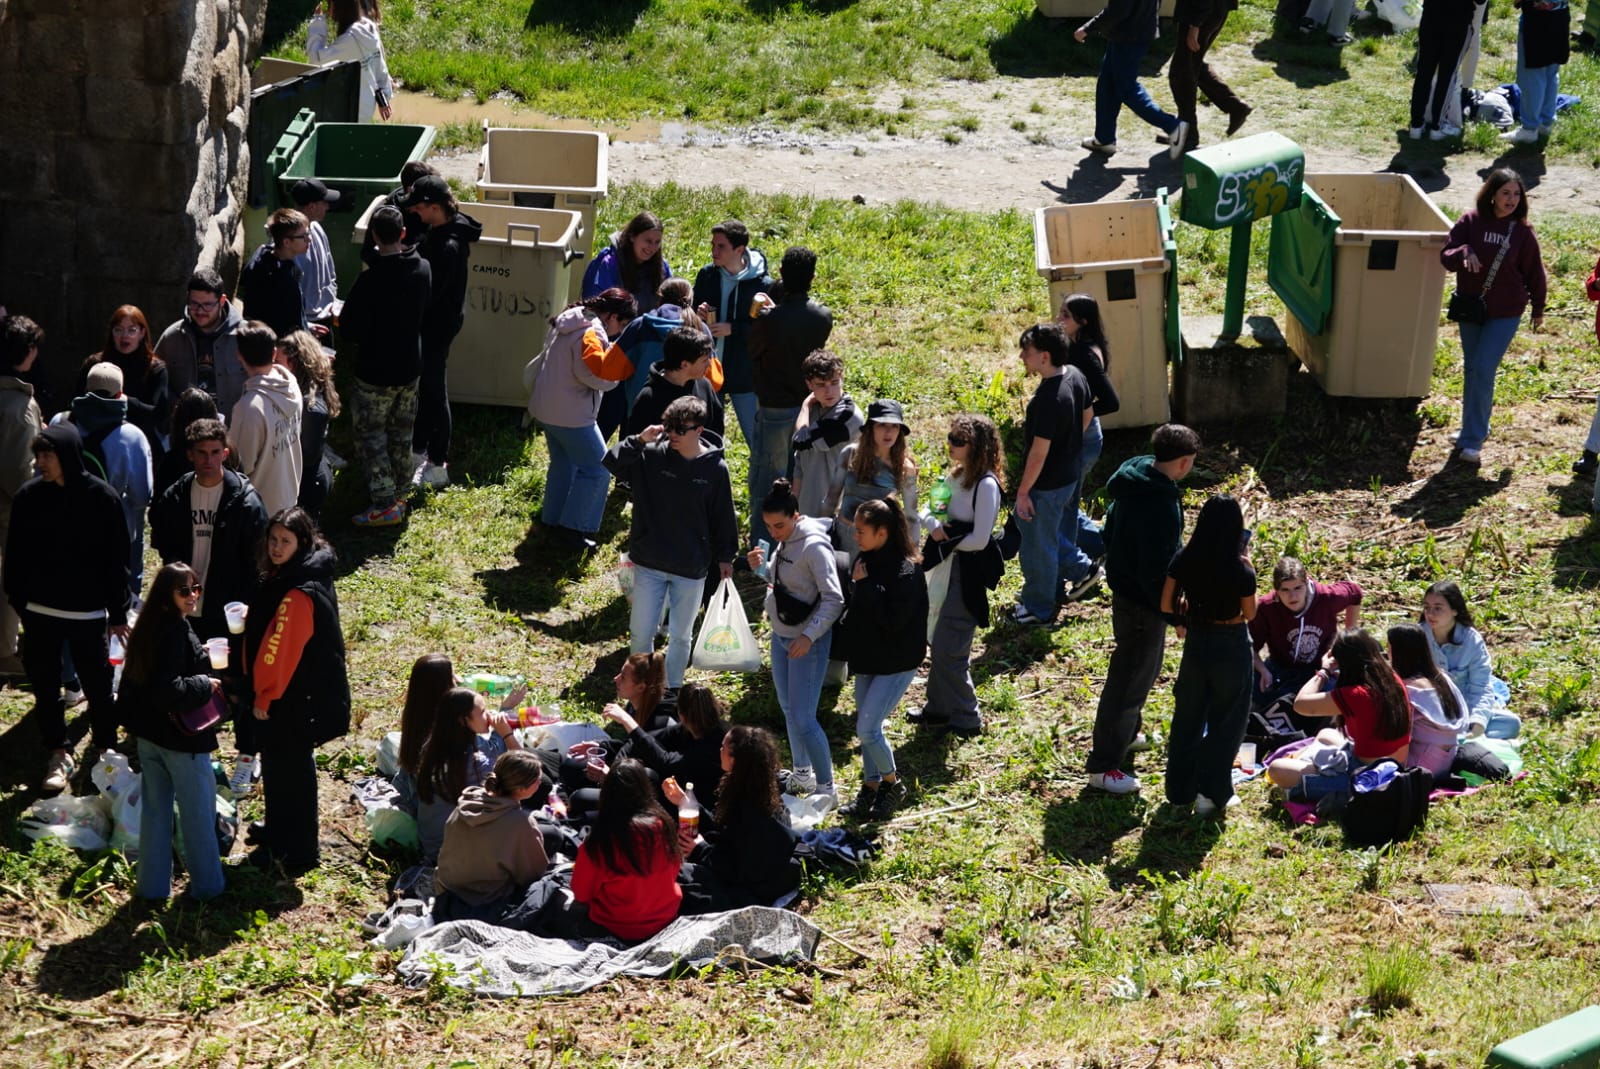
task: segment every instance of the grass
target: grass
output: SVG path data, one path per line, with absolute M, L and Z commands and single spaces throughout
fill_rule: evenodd
M 711 972 L 667 982 L 620 980 L 586 996 L 511 1003 L 477 1001 L 440 976 L 413 990 L 394 982 L 396 956 L 362 943 L 356 919 L 378 905 L 407 859 L 372 850 L 347 784 L 371 768 L 373 741 L 396 725 L 405 671 L 422 652 L 448 650 L 459 669 L 518 669 L 573 715 L 594 718 L 626 645 L 626 613 L 613 578 L 627 517 L 614 501 L 597 552 L 577 562 L 557 555 L 535 526 L 547 454 L 509 410 L 463 409 L 454 489 L 432 497 L 403 531 L 358 532 L 337 519 L 356 510 L 357 479 L 341 475 L 330 507 L 356 712 L 352 737 L 325 752 L 321 783 L 326 866 L 293 886 L 238 869 L 218 905 L 145 912 L 129 902 L 130 866 L 23 839 L 14 829 L 37 774 L 25 694 L 0 692 L 0 944 L 3 1065 L 250 1066 L 995 1065 L 1474 1066 L 1494 1043 L 1582 1006 L 1600 981 L 1594 874 L 1600 855 L 1600 743 L 1594 743 L 1600 533 L 1587 516 L 1588 487 L 1563 474 L 1590 412 L 1593 336 L 1569 269 L 1554 291 L 1547 335 L 1521 334 L 1501 374 L 1501 400 L 1482 474 L 1442 467 L 1460 386 L 1454 334 L 1442 329 L 1432 395 L 1417 406 L 1327 400 L 1304 375 L 1291 376 L 1288 418 L 1207 429 L 1200 469 L 1185 490 L 1189 510 L 1220 489 L 1240 495 L 1252 516 L 1257 571 L 1292 550 L 1321 578 L 1354 577 L 1369 591 L 1363 619 L 1374 628 L 1413 617 L 1424 585 L 1442 575 L 1461 579 L 1527 725 L 1527 779 L 1435 807 L 1423 834 L 1386 852 L 1345 850 L 1336 830 L 1286 826 L 1256 786 L 1224 825 L 1175 818 L 1159 809 L 1164 746 L 1140 759 L 1143 798 L 1120 800 L 1084 791 L 1080 770 L 1112 641 L 1105 597 L 1072 607 L 1052 632 L 988 628 L 973 671 L 992 726 L 980 740 L 937 742 L 889 725 L 918 814 L 884 832 L 882 857 L 858 877 L 810 876 L 800 909 L 861 954 L 825 941 L 819 971 Z M 1027 391 L 1014 358 L 1017 331 L 1048 312 L 1045 285 L 1031 272 L 1029 220 L 1020 213 L 964 213 L 910 205 L 868 206 L 738 190 L 717 197 L 673 186 L 624 185 L 602 204 L 602 234 L 647 205 L 663 217 L 673 264 L 704 259 L 699 236 L 728 214 L 749 220 L 769 256 L 802 241 L 821 254 L 817 294 L 834 308 L 851 393 L 904 400 L 926 483 L 939 471 L 945 416 L 974 408 L 1015 429 Z M 1424 882 L 1512 884 L 1529 890 L 1539 909 L 1528 917 L 1455 917 L 1433 909 Z M 1179 229 L 1185 310 L 1217 309 L 1224 244 L 1189 226 Z M 738 721 L 782 725 L 769 683 L 761 675 L 715 681 Z M 859 775 L 849 696 L 827 691 L 823 715 L 847 794 Z M 1600 223 L 1539 218 L 1552 260 L 1600 241 Z M 1179 647 L 1172 643 L 1145 718 L 1164 728 Z M 1145 445 L 1145 431 L 1111 431 L 1099 478 Z M 1249 311 L 1281 315 L 1260 283 L 1258 257 Z M 745 458 L 735 433 L 730 457 L 738 482 Z

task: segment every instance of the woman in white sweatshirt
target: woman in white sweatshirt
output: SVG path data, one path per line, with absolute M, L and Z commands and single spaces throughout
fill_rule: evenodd
M 326 65 L 353 59 L 361 64 L 361 88 L 358 106 L 358 120 L 363 123 L 371 122 L 375 110 L 386 120 L 390 118 L 393 85 L 386 63 L 377 25 L 363 14 L 360 0 L 331 0 L 332 17 L 337 32 L 330 42 L 326 13 L 327 3 L 320 3 L 310 23 L 306 50 L 311 63 Z

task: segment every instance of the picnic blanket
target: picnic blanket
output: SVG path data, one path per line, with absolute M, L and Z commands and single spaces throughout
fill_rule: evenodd
M 1521 779 L 1524 774 L 1521 755 L 1517 743 L 1510 740 L 1480 738 L 1474 740 L 1487 748 L 1506 764 L 1511 773 L 1511 780 Z M 1286 800 L 1282 803 L 1294 824 L 1313 825 L 1320 823 L 1316 802 L 1299 802 Z M 1482 782 L 1459 789 L 1436 787 L 1429 796 L 1431 802 L 1437 802 L 1447 798 L 1466 797 L 1495 784 L 1488 782 Z M 1280 750 L 1271 756 L 1275 758 L 1284 751 Z
M 683 968 L 700 968 L 726 956 L 735 961 L 746 958 L 765 963 L 789 963 L 812 959 L 822 932 L 798 914 L 768 907 L 753 906 L 721 913 L 679 918 L 651 939 L 631 945 L 608 941 L 588 943 L 543 938 L 477 921 L 457 921 L 438 925 L 416 936 L 397 970 L 410 986 L 422 986 L 442 970 L 448 984 L 480 994 L 504 997 L 532 997 L 583 992 L 621 975 L 661 977 Z

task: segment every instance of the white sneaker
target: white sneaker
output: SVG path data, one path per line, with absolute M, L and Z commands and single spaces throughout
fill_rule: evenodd
M 838 798 L 834 784 L 820 785 L 807 796 L 807 800 L 813 810 L 820 816 L 837 809 L 838 805 Z
M 328 462 L 330 467 L 336 471 L 342 471 L 349 467 L 349 461 L 335 452 L 331 447 L 325 444 L 323 452 L 323 456 Z
M 1411 126 L 1408 131 L 1408 135 L 1411 140 L 1422 140 L 1427 130 L 1425 126 Z
M 1182 157 L 1187 148 L 1190 129 L 1190 124 L 1181 119 L 1170 135 L 1168 150 L 1171 159 L 1178 160 Z
M 75 765 L 70 754 L 63 749 L 52 752 L 47 762 L 46 771 L 41 786 L 42 792 L 58 794 L 68 789 L 70 779 L 75 769 Z
M 1542 138 L 1548 138 L 1553 132 L 1553 124 L 1546 125 L 1540 125 L 1538 128 L 1538 136 Z
M 1194 805 L 1194 814 L 1202 816 L 1216 814 L 1219 809 L 1219 805 L 1206 796 L 1202 795 L 1197 795 Z M 1240 804 L 1240 800 L 1236 794 L 1230 794 L 1229 798 L 1222 804 L 1221 809 L 1230 809 L 1236 807 Z
M 435 489 L 443 489 L 449 485 L 450 479 L 447 464 L 441 464 L 435 465 L 430 462 L 424 465 L 422 476 L 423 480 L 426 485 Z
M 1541 136 L 1538 129 L 1519 126 L 1518 128 L 1508 133 L 1500 135 L 1500 140 L 1519 145 L 1529 145 L 1538 143 Z
M 259 760 L 252 756 L 242 755 L 238 758 L 229 782 L 229 788 L 236 797 L 247 795 L 255 790 L 255 781 L 260 777 L 260 767 Z
M 795 768 L 790 774 L 785 792 L 796 797 L 804 797 L 817 790 L 817 784 L 813 768 Z
M 1127 748 L 1127 752 L 1131 754 L 1148 751 L 1152 746 L 1152 742 L 1148 734 L 1142 731 L 1137 733 Z
M 1088 776 L 1088 786 L 1111 794 L 1122 795 L 1138 793 L 1140 785 L 1136 777 L 1117 770 L 1113 770 L 1103 773 L 1093 773 Z
M 1081 147 L 1091 152 L 1107 157 L 1115 156 L 1117 149 L 1116 142 L 1106 143 L 1099 142 L 1094 137 L 1084 138 L 1080 143 Z
M 1467 464 L 1476 465 L 1481 463 L 1481 450 L 1477 449 L 1462 448 L 1459 452 L 1458 457 L 1461 462 Z
M 74 689 L 64 689 L 62 695 L 63 704 L 65 708 L 70 709 L 75 707 L 85 702 L 86 698 L 85 692 L 80 688 Z
M 1438 126 L 1429 132 L 1429 138 L 1435 141 L 1446 140 L 1460 137 L 1462 133 L 1462 127 L 1445 122 L 1441 122 Z

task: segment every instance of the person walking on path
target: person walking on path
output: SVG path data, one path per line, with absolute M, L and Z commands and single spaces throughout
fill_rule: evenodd
M 1096 88 L 1095 134 L 1080 143 L 1084 149 L 1108 157 L 1117 152 L 1117 119 L 1124 103 L 1139 117 L 1169 137 L 1169 155 L 1175 160 L 1183 154 L 1189 135 L 1189 124 L 1179 117 L 1166 113 L 1155 104 L 1138 80 L 1139 65 L 1150 45 L 1158 35 L 1159 0 L 1109 0 L 1106 7 L 1076 30 L 1074 36 L 1080 44 L 1093 32 L 1107 39 Z
M 1206 61 L 1207 53 L 1238 4 L 1237 0 L 1182 0 L 1176 12 L 1179 28 L 1179 39 L 1168 68 L 1169 86 L 1179 117 L 1188 127 L 1184 152 L 1199 145 L 1197 106 L 1198 92 L 1203 92 L 1208 100 L 1229 117 L 1225 137 L 1232 137 L 1243 126 L 1253 109 L 1239 97 Z

